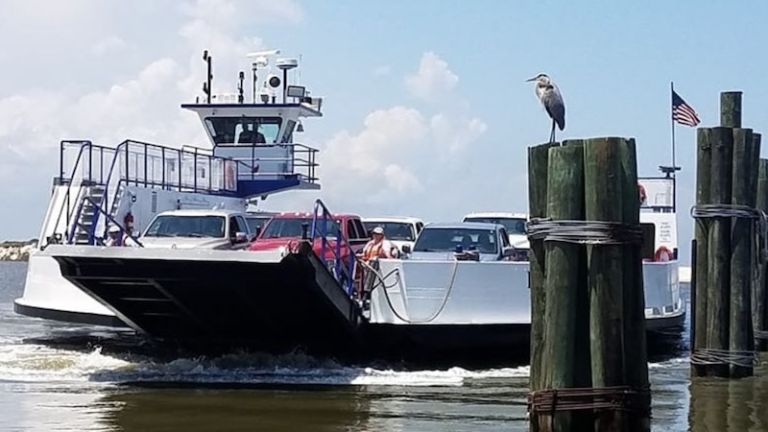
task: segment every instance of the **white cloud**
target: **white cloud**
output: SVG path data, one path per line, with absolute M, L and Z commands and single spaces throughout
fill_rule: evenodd
M 470 118 L 452 118 L 448 115 L 444 113 L 440 113 L 433 116 L 430 120 L 430 126 L 436 141 L 440 142 L 442 146 L 447 148 L 450 155 L 456 153 L 467 147 L 467 145 L 478 139 L 487 129 L 486 123 L 482 120 L 476 117 Z
M 399 193 L 414 191 L 421 192 L 423 188 L 418 178 L 411 172 L 396 164 L 390 164 L 384 168 L 384 176 L 387 180 L 387 184 L 390 188 Z
M 432 195 L 440 191 L 451 190 L 462 182 L 466 161 L 460 154 L 471 144 L 479 139 L 487 129 L 486 123 L 480 118 L 463 113 L 466 105 L 463 100 L 455 99 L 453 103 L 440 106 L 445 110 L 428 115 L 412 107 L 400 106 L 375 110 L 366 116 L 361 131 L 354 133 L 344 129 L 334 135 L 321 149 L 321 165 L 319 173 L 324 187 L 323 197 L 335 208 L 350 209 L 367 214 L 402 213 L 402 209 L 411 209 L 428 200 L 433 200 Z
M 366 116 L 359 131 L 341 130 L 321 146 L 319 175 L 323 186 L 322 197 L 332 209 L 350 210 L 364 214 L 425 214 L 428 206 L 437 211 L 456 206 L 442 194 L 446 191 L 463 190 L 468 159 L 462 152 L 470 145 L 478 141 L 487 129 L 486 123 L 476 116 L 467 115 L 467 101 L 451 96 L 438 105 L 429 105 L 440 110 L 429 112 L 401 105 L 373 110 Z M 421 59 L 418 74 L 406 78 L 406 83 L 411 92 L 431 99 L 439 94 L 452 94 L 459 78 L 450 71 L 447 64 L 429 51 Z M 271 198 L 267 206 L 276 206 L 286 209 L 307 207 L 308 197 L 300 193 Z
M 375 111 L 366 116 L 363 130 L 356 134 L 352 134 L 346 130 L 340 131 L 325 144 L 322 150 L 321 174 L 324 182 L 330 185 L 334 196 L 341 197 L 349 193 L 367 195 L 380 192 L 395 191 L 403 192 L 407 189 L 418 189 L 420 183 L 408 166 L 414 162 L 408 156 L 414 154 L 416 149 L 425 145 L 425 139 L 428 135 L 429 129 L 425 119 L 416 109 L 399 106 Z
M 433 52 L 427 52 L 422 55 L 418 70 L 414 75 L 407 76 L 405 80 L 407 87 L 412 94 L 417 97 L 428 101 L 435 100 L 454 89 L 459 80 L 458 76 L 449 69 L 447 63 Z
M 126 50 L 132 47 L 125 42 L 122 38 L 112 35 L 94 44 L 91 48 L 91 52 L 96 55 L 101 56 L 108 54 L 118 53 Z
M 158 45 L 176 47 L 173 51 L 159 55 L 149 47 L 138 56 L 146 62 L 132 72 L 117 67 L 112 73 L 121 77 L 106 85 L 75 80 L 83 73 L 77 67 L 93 67 L 76 61 L 64 71 L 71 76 L 73 87 L 52 85 L 46 81 L 31 81 L 15 93 L 0 93 L 0 120 L 0 151 L 4 156 L 0 162 L 0 181 L 6 184 L 25 178 L 24 194 L 19 194 L 16 187 L 0 190 L 0 200 L 18 202 L 18 197 L 35 196 L 25 201 L 27 207 L 19 212 L 43 215 L 46 203 L 38 194 L 50 187 L 50 178 L 58 168 L 58 142 L 63 139 L 89 139 L 98 144 L 113 146 L 128 138 L 174 146 L 189 144 L 205 145 L 206 140 L 196 116 L 179 108 L 180 103 L 191 101 L 199 93 L 203 75 L 202 49 L 207 48 L 216 56 L 214 64 L 217 83 L 228 86 L 214 91 L 230 91 L 239 66 L 247 63 L 242 54 L 263 47 L 261 40 L 253 35 L 237 36 L 248 32 L 244 25 L 269 21 L 274 24 L 294 24 L 304 19 L 302 9 L 293 1 L 274 2 L 262 0 L 234 5 L 226 0 L 200 0 L 182 7 L 185 17 L 175 28 L 157 30 Z M 92 55 L 108 56 L 133 47 L 133 39 L 112 33 L 109 23 L 120 21 L 112 9 L 95 0 L 75 0 L 60 8 L 44 2 L 11 1 L 8 6 L 19 22 L 15 23 L 5 14 L 0 14 L 0 33 L 6 35 L 26 31 L 25 22 L 39 27 L 41 22 L 66 28 L 65 36 L 72 38 L 51 47 L 58 40 L 34 42 L 54 54 L 67 53 L 66 45 L 76 43 Z M 26 236 L 38 229 L 40 221 L 33 218 L 22 221 L 8 213 L 0 216 L 0 226 L 14 227 L 2 236 Z
M 52 91 L 37 91 L 0 99 L 0 152 L 13 151 L 23 162 L 34 163 L 52 156 L 51 149 L 55 148 L 61 139 L 91 139 L 95 144 L 114 145 L 127 138 L 174 143 L 188 138 L 188 125 L 177 108 L 180 95 L 176 89 L 175 83 L 181 76 L 178 64 L 173 59 L 164 58 L 149 64 L 133 79 L 112 85 L 108 90 L 93 92 L 74 98 Z

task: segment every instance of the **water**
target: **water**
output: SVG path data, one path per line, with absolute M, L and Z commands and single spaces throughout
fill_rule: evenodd
M 434 370 L 414 370 L 404 365 L 342 365 L 330 359 L 317 359 L 298 353 L 279 356 L 241 352 L 208 357 L 178 351 L 173 347 L 151 345 L 128 331 L 50 322 L 16 315 L 12 310 L 12 301 L 22 293 L 26 264 L 0 261 L 0 430 L 91 431 L 99 430 L 226 431 L 245 430 L 284 431 L 527 431 L 526 408 L 528 366 L 500 365 L 494 368 L 477 370 L 457 366 Z M 653 358 L 650 371 L 653 391 L 653 429 L 659 431 L 689 430 L 689 415 L 695 431 L 750 431 L 768 430 L 764 407 L 768 397 L 768 380 L 761 377 L 732 382 L 725 380 L 698 380 L 691 386 L 686 351 L 673 347 L 680 342 L 674 339 L 661 350 L 667 353 Z

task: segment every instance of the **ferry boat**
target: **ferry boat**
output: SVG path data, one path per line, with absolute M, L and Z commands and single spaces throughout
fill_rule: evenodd
M 209 71 L 202 98 L 181 107 L 199 115 L 212 148 L 175 148 L 128 140 L 112 148 L 85 141 L 62 141 L 60 148 L 60 168 L 40 235 L 39 248 L 31 257 L 23 296 L 15 301 L 15 310 L 20 314 L 60 320 L 129 327 L 150 337 L 207 343 L 244 343 L 260 349 L 282 350 L 301 345 L 314 352 L 403 352 L 425 349 L 432 352 L 527 345 L 530 311 L 527 262 L 421 261 L 404 259 L 380 260 L 377 275 L 381 282 L 368 291 L 349 239 L 345 238 L 325 204 L 317 200 L 306 238 L 272 250 L 248 251 L 143 248 L 135 234 L 160 212 L 177 209 L 214 208 L 242 211 L 267 195 L 293 189 L 319 189 L 317 149 L 295 142 L 295 134 L 303 129 L 302 120 L 322 116 L 322 99 L 310 95 L 304 86 L 288 85 L 288 72 L 298 66 L 296 59 L 275 59 L 275 52 L 254 53 L 252 100 L 246 101 L 242 72 L 236 95 L 211 94 L 210 56 L 204 55 Z M 642 180 L 647 194 L 644 217 L 653 232 L 653 260 L 644 263 L 648 328 L 670 328 L 680 326 L 685 314 L 678 289 L 673 177 Z M 129 235 L 138 247 L 103 247 L 108 230 L 116 226 Z M 283 75 L 269 73 L 272 60 Z
M 95 247 L 103 245 L 110 227 L 118 226 L 123 233 L 139 233 L 159 212 L 182 209 L 214 209 L 244 211 L 275 193 L 292 189 L 318 190 L 316 149 L 295 141 L 295 134 L 303 131 L 303 119 L 322 117 L 322 98 L 312 97 L 306 87 L 288 84 L 288 73 L 299 66 L 295 59 L 275 57 L 280 51 L 251 52 L 253 91 L 248 99 L 244 89 L 245 74 L 241 71 L 237 94 L 212 94 L 212 58 L 206 51 L 203 56 L 208 72 L 203 97 L 180 107 L 198 114 L 211 145 L 210 149 L 187 146 L 170 147 L 128 139 L 112 147 L 83 140 L 64 140 L 59 145 L 59 171 L 54 178 L 51 196 L 39 237 L 37 249 L 30 257 L 23 296 L 15 300 L 15 312 L 28 316 L 101 325 L 126 326 L 108 306 L 88 295 L 63 277 L 58 264 L 46 250 L 55 245 Z

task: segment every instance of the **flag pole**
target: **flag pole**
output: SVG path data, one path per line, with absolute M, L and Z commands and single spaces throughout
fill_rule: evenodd
M 674 113 L 670 111 L 674 105 L 674 101 L 669 104 L 670 113 L 669 114 L 669 118 L 672 123 L 672 169 L 677 169 L 677 165 L 675 165 L 675 120 Z M 671 91 L 669 94 L 670 98 L 675 92 L 675 83 L 670 80 L 669 87 Z M 674 170 L 672 174 L 674 177 Z
M 671 94 L 670 92 L 671 101 L 670 106 L 671 133 L 672 155 L 672 170 L 673 192 L 673 212 L 676 212 L 676 173 L 677 169 L 676 162 L 675 134 L 675 126 L 673 109 L 674 103 L 674 84 L 672 80 L 670 83 Z

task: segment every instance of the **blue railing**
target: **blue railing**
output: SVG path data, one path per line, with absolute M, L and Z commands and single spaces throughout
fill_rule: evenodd
M 265 180 L 290 174 L 294 175 L 301 181 L 311 184 L 317 182 L 315 157 L 317 150 L 301 144 L 281 144 L 253 146 L 247 157 L 213 156 L 213 150 L 187 146 L 177 149 L 134 140 L 125 140 L 114 148 L 95 145 L 88 141 L 61 141 L 60 146 L 60 170 L 57 182 L 68 186 L 65 202 L 66 209 L 60 212 L 55 227 L 59 226 L 62 213 L 66 213 L 66 237 L 69 242 L 74 240 L 85 202 L 82 198 L 87 191 L 84 187 L 100 186 L 104 188 L 91 225 L 88 229 L 88 242 L 92 244 L 101 225 L 106 231 L 106 223 L 99 224 L 99 220 L 104 213 L 112 215 L 116 210 L 122 186 L 133 185 L 159 189 L 236 196 L 238 180 Z M 73 164 L 71 157 L 67 160 L 72 148 L 77 152 Z M 72 188 L 77 188 L 78 194 L 75 201 L 71 202 L 73 193 Z M 72 167 L 72 173 L 65 172 L 65 167 Z M 285 170 L 273 169 L 284 165 Z M 240 150 L 244 146 L 232 146 Z
M 99 214 L 110 214 L 113 206 L 123 185 L 141 185 L 145 187 L 203 193 L 233 195 L 237 193 L 237 163 L 232 159 L 212 156 L 211 151 L 189 146 L 178 149 L 127 139 L 114 148 L 95 145 L 88 141 L 62 141 L 60 145 L 60 170 L 58 180 L 58 184 L 68 184 L 67 198 L 65 202 L 67 215 L 67 235 L 69 242 L 73 241 L 85 201 L 80 196 L 84 186 L 100 186 L 104 187 L 101 205 L 96 205 L 97 212 L 89 231 L 89 244 L 94 242 Z M 65 172 L 66 149 L 77 147 L 77 154 L 70 174 Z M 75 209 L 70 210 L 69 201 L 70 190 L 73 186 L 79 188 L 78 202 Z M 109 162 L 108 170 L 105 164 L 105 159 Z M 79 179 L 74 178 L 80 172 Z M 110 190 L 113 194 L 110 201 Z
M 332 214 L 319 198 L 315 203 L 310 238 L 313 239 L 319 239 L 320 245 L 320 259 L 325 263 L 326 255 L 326 251 L 331 251 L 333 255 L 333 273 L 335 278 L 343 287 L 348 295 L 352 296 L 354 292 L 354 280 L 356 260 L 355 253 L 348 239 L 343 235 L 341 224 L 334 224 L 335 220 Z M 336 225 L 337 229 L 337 233 L 328 233 L 328 225 Z M 336 234 L 335 244 L 331 244 L 328 238 L 328 234 Z M 346 258 L 341 252 L 346 252 Z
M 316 161 L 316 155 L 318 150 L 299 143 L 283 143 L 277 144 L 244 145 L 240 144 L 217 144 L 217 154 L 228 157 L 236 161 L 238 165 L 237 174 L 237 180 L 252 180 L 288 176 L 296 176 L 299 180 L 312 184 L 317 183 L 316 169 L 319 165 Z

